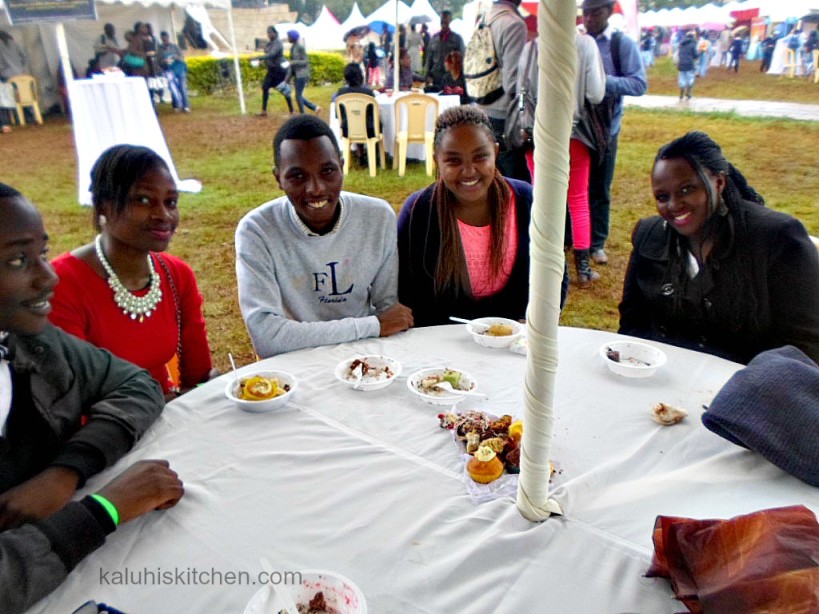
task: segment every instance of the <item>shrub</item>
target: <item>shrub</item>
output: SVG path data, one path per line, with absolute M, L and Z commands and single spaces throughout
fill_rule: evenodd
M 232 56 L 219 59 L 207 56 L 188 57 L 188 88 L 203 96 L 225 88 L 232 88 L 235 82 L 234 73 L 234 61 Z M 346 61 L 340 54 L 331 52 L 309 52 L 308 56 L 310 61 L 312 81 L 317 84 L 343 81 L 343 69 Z M 266 68 L 263 61 L 256 67 L 251 66 L 250 60 L 261 56 L 258 52 L 248 54 L 239 54 L 239 62 L 243 83 L 249 86 L 256 86 L 262 81 L 266 73 Z

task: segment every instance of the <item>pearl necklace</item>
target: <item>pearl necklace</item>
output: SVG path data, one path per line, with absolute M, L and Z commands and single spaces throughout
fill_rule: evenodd
M 147 258 L 150 272 L 149 290 L 146 295 L 139 297 L 135 296 L 122 284 L 111 265 L 106 258 L 102 249 L 102 242 L 101 235 L 97 235 L 95 242 L 96 254 L 108 276 L 107 283 L 114 293 L 114 301 L 119 308 L 132 319 L 138 319 L 140 323 L 146 318 L 151 316 L 157 306 L 162 299 L 162 291 L 160 285 L 160 277 L 156 270 L 149 253 Z

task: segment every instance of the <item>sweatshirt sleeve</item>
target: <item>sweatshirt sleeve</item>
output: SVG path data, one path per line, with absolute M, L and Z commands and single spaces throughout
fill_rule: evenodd
M 270 241 L 258 223 L 249 217 L 240 222 L 236 232 L 236 267 L 240 307 L 256 353 L 263 358 L 304 348 L 347 342 L 380 335 L 380 322 L 376 316 L 350 317 L 327 321 L 299 321 L 290 317 L 285 310 L 275 265 L 269 245 Z

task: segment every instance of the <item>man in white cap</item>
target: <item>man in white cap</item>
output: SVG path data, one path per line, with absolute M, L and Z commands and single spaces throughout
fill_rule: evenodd
M 612 108 L 608 150 L 603 153 L 597 152 L 598 159 L 593 161 L 589 181 L 589 199 L 592 231 L 591 246 L 591 259 L 598 264 L 607 264 L 608 258 L 604 248 L 609 232 L 609 218 L 612 183 L 617 152 L 617 147 L 623 112 L 623 95 L 642 96 L 647 88 L 646 74 L 637 44 L 630 38 L 615 30 L 609 23 L 614 8 L 615 0 L 584 0 L 582 5 L 583 21 L 588 33 L 596 40 L 606 73 L 606 94 L 602 104 L 609 104 Z

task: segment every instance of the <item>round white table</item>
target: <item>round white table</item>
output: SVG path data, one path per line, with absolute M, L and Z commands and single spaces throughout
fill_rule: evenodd
M 819 491 L 788 475 L 755 454 L 727 442 L 704 428 L 699 419 L 703 408 L 740 365 L 667 345 L 668 363 L 651 379 L 626 379 L 608 372 L 597 351 L 617 334 L 561 328 L 553 457 L 558 468 L 553 491 L 565 514 L 535 525 L 521 517 L 511 497 L 475 505 L 467 494 L 460 451 L 437 420 L 440 409 L 424 404 L 406 388 L 406 375 L 423 366 L 449 365 L 472 373 L 490 400 L 465 406 L 522 416 L 523 355 L 476 346 L 460 325 L 412 330 L 395 336 L 284 354 L 243 369 L 275 368 L 295 374 L 301 384 L 289 405 L 269 414 L 242 413 L 223 397 L 229 373 L 172 402 L 132 453 L 87 485 L 93 490 L 138 458 L 167 458 L 186 483 L 186 495 L 174 509 L 154 513 L 121 526 L 100 549 L 83 561 L 57 591 L 32 608 L 32 612 L 66 612 L 92 598 L 128 612 L 240 612 L 259 586 L 260 557 L 266 556 L 280 574 L 311 568 L 329 569 L 348 576 L 363 590 L 371 613 L 514 612 L 673 612 L 682 610 L 666 580 L 643 578 L 652 556 L 651 531 L 656 515 L 726 518 L 766 508 L 802 504 L 819 513 Z M 349 390 L 333 378 L 336 363 L 360 353 L 384 353 L 403 363 L 403 378 L 379 392 Z M 679 425 L 663 428 L 649 418 L 650 408 L 660 400 L 689 410 L 690 416 Z

